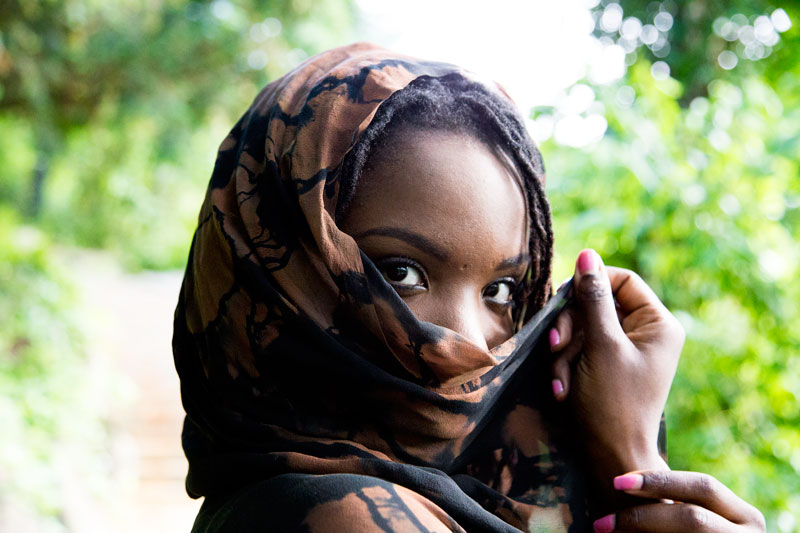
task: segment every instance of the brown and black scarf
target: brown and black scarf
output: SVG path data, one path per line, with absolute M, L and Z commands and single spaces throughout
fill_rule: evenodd
M 549 396 L 549 349 L 537 341 L 544 326 L 536 317 L 520 333 L 488 352 L 450 330 L 417 320 L 350 236 L 339 230 L 334 222 L 342 161 L 383 100 L 420 76 L 470 75 L 451 65 L 416 60 L 367 44 L 355 44 L 313 57 L 285 76 L 267 85 L 222 143 L 200 215 L 175 316 L 173 348 L 186 414 L 182 443 L 190 464 L 186 487 L 192 497 L 206 497 L 194 531 L 326 531 L 344 522 L 346 531 L 583 531 L 587 526 L 584 495 L 579 474 L 563 435 L 566 423 Z

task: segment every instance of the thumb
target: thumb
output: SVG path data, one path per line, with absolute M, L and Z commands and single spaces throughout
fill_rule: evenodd
M 584 249 L 579 253 L 576 264 L 573 289 L 575 298 L 583 314 L 585 342 L 589 346 L 600 346 L 609 342 L 625 336 L 620 324 L 616 310 L 610 281 L 601 258 L 597 252 L 592 249 Z

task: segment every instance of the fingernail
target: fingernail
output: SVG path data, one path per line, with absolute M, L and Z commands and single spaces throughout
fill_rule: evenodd
M 587 274 L 587 273 L 599 271 L 600 265 L 600 259 L 598 254 L 594 250 L 586 249 L 581 252 L 578 258 L 578 269 L 580 274 Z
M 599 519 L 595 521 L 593 525 L 595 533 L 610 533 L 614 530 L 615 526 L 615 515 L 611 514 Z
M 554 379 L 552 382 L 552 388 L 554 396 L 555 397 L 557 397 L 563 393 L 564 389 L 563 385 L 560 379 Z
M 549 332 L 549 341 L 551 349 L 551 351 L 554 347 L 560 343 L 560 336 L 557 329 L 555 328 L 551 328 Z
M 614 478 L 613 484 L 615 489 L 624 491 L 631 490 L 638 490 L 642 488 L 643 484 L 643 476 L 639 474 L 625 474 Z

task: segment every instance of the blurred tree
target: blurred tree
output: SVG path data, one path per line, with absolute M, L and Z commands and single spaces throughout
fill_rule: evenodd
M 684 90 L 681 102 L 685 106 L 696 96 L 706 96 L 708 84 L 715 79 L 735 80 L 753 74 L 762 75 L 767 82 L 774 85 L 785 71 L 798 71 L 800 60 L 796 52 L 800 37 L 800 28 L 791 26 L 791 21 L 800 20 L 800 5 L 794 2 L 776 2 L 744 0 L 695 0 L 688 2 L 641 0 L 604 0 L 594 10 L 595 34 L 599 37 L 613 40 L 625 49 L 631 62 L 640 54 L 652 62 L 663 61 L 669 66 L 671 76 L 682 83 Z
M 346 39 L 352 21 L 349 0 L 306 1 L 258 0 L 187 2 L 163 0 L 145 3 L 127 0 L 110 4 L 96 0 L 50 0 L 42 2 L 11 0 L 0 3 L 0 115 L 24 120 L 30 125 L 35 156 L 26 198 L 14 197 L 13 202 L 27 202 L 30 214 L 37 215 L 42 211 L 45 183 L 55 156 L 64 149 L 70 135 L 94 126 L 111 127 L 144 115 L 160 118 L 152 139 L 155 159 L 170 159 L 186 135 L 220 106 L 231 114 L 242 106 L 242 85 L 250 93 L 308 55 Z M 82 180 L 97 181 L 91 170 L 108 171 L 90 168 L 78 173 Z
M 55 531 L 61 530 L 59 516 L 64 509 L 64 484 L 58 475 L 67 463 L 90 483 L 108 475 L 99 456 L 94 456 L 90 451 L 104 446 L 102 422 L 95 412 L 99 408 L 88 403 L 94 384 L 79 349 L 80 336 L 75 324 L 63 311 L 74 303 L 74 296 L 50 254 L 52 243 L 38 228 L 20 223 L 16 212 L 4 207 L 0 208 L 0 310 L 0 421 L 4 433 L 0 456 L 0 529 L 12 530 L 12 525 L 28 530 Z M 88 458 L 94 468 L 83 469 Z M 83 387 L 74 387 L 79 381 Z
M 69 243 L 102 247 L 119 252 L 131 267 L 176 267 L 184 264 L 197 213 L 219 142 L 261 86 L 315 52 L 348 41 L 353 15 L 350 0 L 222 0 L 190 2 L 171 0 L 105 2 L 101 0 L 0 1 L 0 315 L 0 425 L 5 433 L 0 451 L 0 529 L 9 526 L 5 519 L 23 514 L 26 521 L 21 530 L 64 531 L 71 527 L 66 499 L 76 482 L 66 474 L 77 474 L 99 503 L 115 496 L 109 454 L 111 425 L 103 400 L 117 392 L 117 376 L 101 374 L 84 357 L 81 332 L 73 316 L 75 301 L 57 244 Z
M 549 168 L 548 190 L 552 205 L 557 243 L 556 274 L 567 276 L 579 250 L 588 246 L 598 249 L 608 263 L 633 268 L 646 279 L 687 328 L 687 341 L 667 409 L 670 456 L 673 468 L 703 471 L 716 476 L 766 514 L 769 531 L 796 532 L 800 526 L 800 372 L 796 356 L 800 345 L 800 193 L 800 69 L 797 52 L 800 40 L 797 5 L 780 7 L 760 2 L 646 2 L 623 0 L 603 3 L 595 9 L 596 35 L 607 45 L 625 47 L 629 68 L 622 80 L 602 87 L 583 82 L 578 86 L 595 101 L 578 116 L 568 116 L 558 108 L 534 110 L 534 123 L 554 123 L 555 138 L 542 145 Z M 605 122 L 603 139 L 576 149 L 556 144 L 561 121 Z
M 556 274 L 566 276 L 579 249 L 589 245 L 599 250 L 607 262 L 635 269 L 645 277 L 686 326 L 688 339 L 667 412 L 672 466 L 711 472 L 765 512 L 771 532 L 800 529 L 800 366 L 795 355 L 800 347 L 800 248 L 800 66 L 800 12 L 797 4 L 739 0 L 655 1 L 605 0 L 595 8 L 595 36 L 626 49 L 628 69 L 624 79 L 604 87 L 581 81 L 578 88 L 593 101 L 578 119 L 607 129 L 601 139 L 577 149 L 548 141 L 544 145 L 557 240 Z M 218 143 L 261 86 L 310 54 L 348 40 L 353 14 L 350 0 L 221 0 L 194 2 L 171 0 L 103 2 L 99 0 L 4 0 L 0 10 L 0 236 L 0 317 L 0 415 L 13 443 L 25 443 L 0 456 L 0 505 L 11 493 L 59 521 L 60 502 L 36 495 L 58 492 L 50 458 L 56 442 L 67 440 L 77 412 L 89 427 L 101 416 L 81 403 L 72 385 L 81 368 L 80 347 L 67 323 L 69 297 L 50 255 L 56 241 L 103 247 L 120 252 L 130 267 L 181 267 Z M 533 117 L 558 131 L 565 117 L 556 109 L 539 109 Z M 23 483 L 36 478 L 41 485 L 10 486 L 4 480 Z

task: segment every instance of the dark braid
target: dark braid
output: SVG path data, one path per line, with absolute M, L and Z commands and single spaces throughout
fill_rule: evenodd
M 342 218 L 355 194 L 358 182 L 369 161 L 378 151 L 390 149 L 392 143 L 387 141 L 402 131 L 418 129 L 461 133 L 473 136 L 484 143 L 491 149 L 498 149 L 509 156 L 514 163 L 527 198 L 530 231 L 529 248 L 532 259 L 530 267 L 530 279 L 519 298 L 518 303 L 527 303 L 524 319 L 543 306 L 550 295 L 550 277 L 552 265 L 553 235 L 549 206 L 543 190 L 544 168 L 541 155 L 530 138 L 518 112 L 509 100 L 481 84 L 470 80 L 456 73 L 440 77 L 421 76 L 412 81 L 407 87 L 394 93 L 381 104 L 372 121 L 362 134 L 342 164 L 339 196 L 336 212 L 337 221 Z

